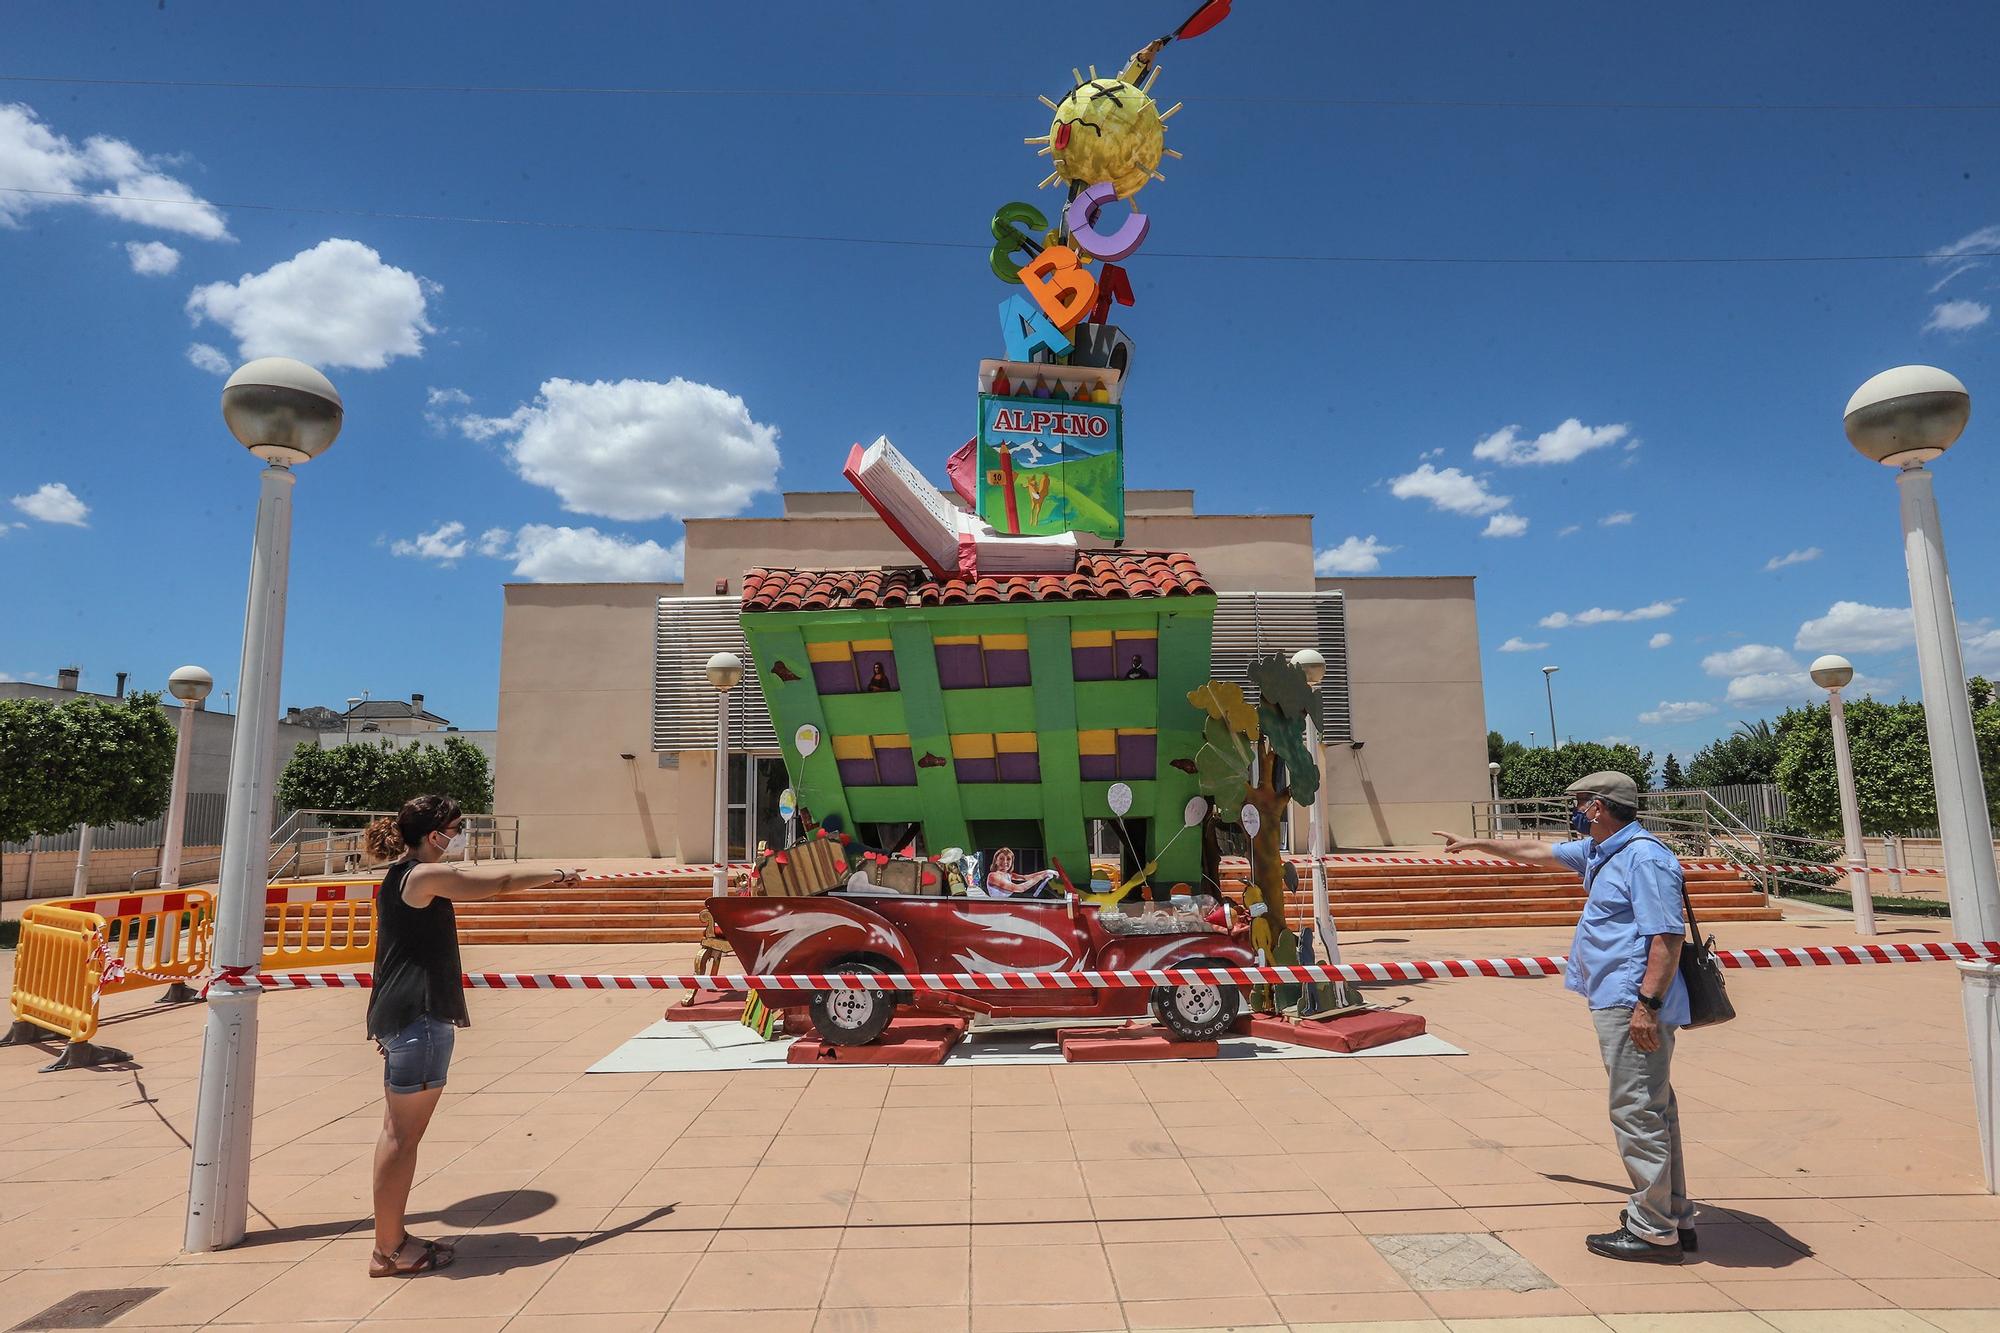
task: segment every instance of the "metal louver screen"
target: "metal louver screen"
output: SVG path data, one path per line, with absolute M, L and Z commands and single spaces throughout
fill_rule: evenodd
M 654 751 L 712 750 L 715 744 L 716 692 L 705 676 L 706 661 L 717 652 L 733 652 L 745 663 L 745 679 L 730 692 L 730 746 L 737 750 L 777 750 L 776 735 L 757 681 L 753 660 L 740 627 L 740 601 L 734 597 L 659 598 L 657 614 L 653 728 Z
M 1241 684 L 1252 701 L 1257 696 L 1247 677 L 1251 661 L 1263 655 L 1294 652 L 1310 643 L 1326 657 L 1327 669 L 1320 693 L 1319 731 L 1326 742 L 1352 739 L 1344 600 L 1338 591 L 1309 593 L 1225 592 L 1218 594 L 1211 655 L 1213 677 Z M 731 597 L 660 598 L 657 616 L 653 740 L 654 751 L 706 750 L 715 744 L 715 692 L 705 676 L 706 661 L 717 651 L 734 651 L 750 668 L 752 659 L 740 627 L 738 599 Z M 730 737 L 732 749 L 776 750 L 777 738 L 752 669 L 731 695 Z
M 1287 656 L 1310 644 L 1326 659 L 1326 673 L 1320 690 L 1318 723 L 1321 736 L 1327 742 L 1352 740 L 1352 723 L 1344 598 L 1338 591 L 1303 593 L 1257 592 L 1219 592 L 1211 655 L 1212 677 L 1242 685 L 1251 701 L 1258 696 L 1248 677 L 1249 666 L 1257 657 L 1275 654 Z

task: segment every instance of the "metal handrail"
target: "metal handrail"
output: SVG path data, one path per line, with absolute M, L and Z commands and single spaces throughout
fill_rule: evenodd
M 1816 860 L 1831 860 L 1835 855 L 1824 840 L 1752 830 L 1731 810 L 1705 791 L 1695 790 L 1643 793 L 1639 817 L 1642 825 L 1675 847 L 1678 854 L 1726 860 L 1768 897 L 1781 894 L 1787 887 L 1820 890 L 1826 886 L 1820 881 L 1771 869 L 1774 847 L 1780 856 L 1790 847 L 1806 850 Z M 1513 835 L 1539 838 L 1549 835 L 1567 837 L 1570 806 L 1566 797 L 1491 799 L 1472 806 L 1475 837 L 1484 826 L 1489 837 L 1511 823 Z
M 352 873 L 366 865 L 363 842 L 367 824 L 380 817 L 393 817 L 396 812 L 317 809 L 292 810 L 273 832 L 266 870 L 269 878 L 286 878 L 310 862 L 317 851 L 320 874 Z M 519 817 L 469 813 L 465 818 L 469 836 L 466 861 L 519 860 Z M 135 891 L 144 877 L 158 877 L 158 865 L 135 870 L 130 879 Z M 183 862 L 183 872 L 194 866 L 220 866 L 220 855 Z M 335 827 L 335 820 L 344 825 L 360 820 L 360 827 Z

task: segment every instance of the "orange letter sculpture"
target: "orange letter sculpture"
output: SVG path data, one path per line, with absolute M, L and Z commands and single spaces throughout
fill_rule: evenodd
M 1076 252 L 1068 246 L 1047 246 L 1019 269 L 1020 279 L 1030 296 L 1059 329 L 1067 331 L 1075 327 L 1094 306 L 1097 296 L 1097 279 L 1080 267 Z

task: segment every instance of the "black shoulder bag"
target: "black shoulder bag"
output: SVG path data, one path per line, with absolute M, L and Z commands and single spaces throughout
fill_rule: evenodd
M 1702 938 L 1683 873 L 1681 888 L 1688 933 L 1679 955 L 1678 970 L 1688 996 L 1690 1010 L 1689 1029 L 1726 1023 L 1737 1015 L 1727 994 L 1720 962 L 1715 956 L 1713 937 Z M 1658 838 L 1631 838 L 1625 846 L 1641 841 L 1652 841 L 1664 847 Z
M 1725 1023 L 1736 1017 L 1736 1012 L 1727 994 L 1720 962 L 1715 955 L 1713 937 L 1702 938 L 1683 876 L 1682 893 L 1689 934 L 1683 945 L 1678 962 L 1678 970 L 1687 992 L 1690 1010 L 1689 1029 Z

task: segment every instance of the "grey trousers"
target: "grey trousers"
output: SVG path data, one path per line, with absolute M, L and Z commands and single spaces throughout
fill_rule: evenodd
M 1662 1024 L 1658 1049 L 1651 1053 L 1640 1052 L 1630 1036 L 1631 1006 L 1591 1010 L 1609 1083 L 1609 1112 L 1617 1148 L 1634 1188 L 1625 1214 L 1628 1230 L 1656 1244 L 1673 1244 L 1678 1229 L 1690 1225 L 1693 1209 L 1687 1193 L 1683 1150 L 1675 1096 L 1669 1080 L 1676 1028 Z

